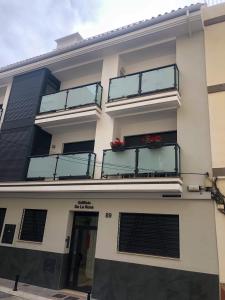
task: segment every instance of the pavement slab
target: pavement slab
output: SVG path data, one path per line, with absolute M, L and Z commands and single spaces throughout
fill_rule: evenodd
M 18 291 L 13 291 L 14 283 L 14 281 L 1 278 L 0 279 L 0 300 L 55 300 L 59 299 L 66 300 L 86 300 L 87 298 L 87 294 L 76 291 L 64 289 L 62 290 L 54 290 L 40 287 L 31 285 L 24 283 L 19 282 L 18 285 Z

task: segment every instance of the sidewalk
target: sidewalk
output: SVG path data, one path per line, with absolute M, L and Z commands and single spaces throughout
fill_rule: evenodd
M 13 296 L 7 293 L 0 292 L 0 299 L 3 300 L 24 300 L 24 298 L 20 298 L 20 297 Z
M 55 300 L 59 299 L 66 300 L 87 300 L 87 294 L 76 291 L 66 290 L 53 290 L 45 288 L 43 288 L 19 282 L 18 285 L 18 289 L 17 291 L 13 291 L 14 283 L 13 281 L 1 278 L 0 279 L 0 300 L 5 300 L 3 299 L 10 300 Z

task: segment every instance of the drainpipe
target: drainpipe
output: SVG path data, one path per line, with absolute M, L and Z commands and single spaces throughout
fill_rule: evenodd
M 191 26 L 190 21 L 190 12 L 188 8 L 186 12 L 187 21 L 187 25 L 189 38 L 191 38 L 192 34 Z

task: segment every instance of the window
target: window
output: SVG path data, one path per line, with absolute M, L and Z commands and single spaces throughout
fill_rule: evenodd
M 68 153 L 81 152 L 93 152 L 94 148 L 94 141 L 92 140 L 88 141 L 77 142 L 69 143 L 65 143 L 64 146 L 63 152 L 64 154 Z
M 118 244 L 118 250 L 121 252 L 125 252 L 143 254 L 153 255 L 166 257 L 179 258 L 180 254 L 179 251 L 179 216 L 177 215 L 148 214 L 137 213 L 121 213 L 120 216 L 119 237 Z
M 167 132 L 158 132 L 146 134 L 130 136 L 125 136 L 124 139 L 126 147 L 135 147 L 144 146 L 149 143 L 148 142 L 150 138 L 155 136 L 160 137 L 160 139 L 163 144 L 170 143 L 176 143 L 177 141 L 177 132 L 175 131 L 169 131 Z
M 24 209 L 21 227 L 19 239 L 22 240 L 27 241 L 42 242 L 43 238 L 44 231 L 47 213 L 47 210 L 31 209 Z
M 3 226 L 6 212 L 6 208 L 0 208 L 0 236 L 3 228 Z

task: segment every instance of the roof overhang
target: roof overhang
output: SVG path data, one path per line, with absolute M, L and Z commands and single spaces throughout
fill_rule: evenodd
M 10 65 L 0 69 L 0 85 L 5 83 L 15 76 L 36 69 L 46 67 L 50 69 L 53 73 L 66 66 L 77 65 L 90 61 L 102 59 L 104 55 L 115 53 L 124 53 L 129 50 L 138 46 L 140 47 L 144 47 L 153 43 L 178 37 L 189 33 L 190 29 L 193 32 L 202 30 L 202 25 L 200 8 L 202 4 L 197 4 L 170 13 L 143 22 L 139 22 L 121 29 L 116 30 L 85 40 L 76 46 L 58 50 L 51 51 L 51 52 Z

